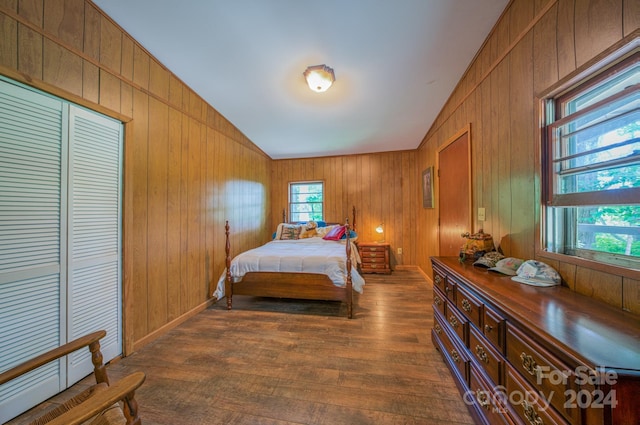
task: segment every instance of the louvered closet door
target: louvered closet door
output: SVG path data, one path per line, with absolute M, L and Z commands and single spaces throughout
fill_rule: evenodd
M 104 361 L 108 361 L 121 354 L 121 167 L 122 123 L 0 78 L 0 372 L 78 337 L 103 328 L 108 334 L 101 342 Z M 0 424 L 10 419 L 59 392 L 91 373 L 92 367 L 89 350 L 83 350 L 57 362 L 44 366 L 27 375 L 0 386 Z
M 60 201 L 65 195 L 65 173 L 60 172 L 66 165 L 61 142 L 63 131 L 63 106 L 61 101 L 34 92 L 0 80 L 0 372 L 60 345 L 65 338 L 61 313 L 64 308 L 64 291 L 65 271 L 63 266 L 65 237 L 61 224 L 62 206 Z M 0 424 L 60 391 L 61 362 L 47 365 L 0 387 Z
M 101 349 L 106 362 L 121 354 L 121 321 L 120 209 L 121 200 L 120 191 L 122 123 L 77 107 L 71 106 L 69 125 L 68 280 L 68 336 L 70 340 L 104 328 L 108 334 L 101 342 Z M 88 350 L 69 355 L 68 385 L 78 381 L 93 370 Z

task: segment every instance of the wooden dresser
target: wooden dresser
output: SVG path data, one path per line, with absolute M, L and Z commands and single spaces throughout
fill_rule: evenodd
M 432 257 L 434 325 L 431 332 L 433 343 L 442 354 L 471 413 L 478 423 L 542 425 L 555 424 L 590 425 L 595 424 L 640 425 L 640 317 L 615 308 L 562 287 L 539 288 L 512 281 L 510 277 L 460 262 L 457 257 Z
M 362 263 L 361 264 L 361 273 L 380 273 L 389 274 L 391 273 L 390 260 L 390 244 L 386 243 L 364 242 L 359 242 L 357 243 Z

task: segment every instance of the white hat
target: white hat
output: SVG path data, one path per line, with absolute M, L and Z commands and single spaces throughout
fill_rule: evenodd
M 559 285 L 561 282 L 561 278 L 557 271 L 547 264 L 534 260 L 528 260 L 521 264 L 512 280 L 523 283 L 535 286 L 547 287 Z
M 494 267 L 489 268 L 488 270 L 497 272 L 508 275 L 515 276 L 517 270 L 524 260 L 516 258 L 511 257 L 507 257 L 498 261 L 497 262 Z

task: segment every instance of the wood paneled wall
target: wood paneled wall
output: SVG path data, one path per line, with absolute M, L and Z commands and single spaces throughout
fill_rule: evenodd
M 204 307 L 224 267 L 224 221 L 230 220 L 233 235 L 232 250 L 236 253 L 262 243 L 270 227 L 269 207 L 271 160 L 213 108 L 205 102 L 88 0 L 0 0 L 0 73 L 121 120 L 125 122 L 123 204 L 124 348 L 129 352 Z
M 539 241 L 541 204 L 539 166 L 540 120 L 538 95 L 571 74 L 626 37 L 638 33 L 640 22 L 640 2 L 631 0 L 513 0 L 509 5 L 435 121 L 418 150 L 417 170 L 434 163 L 437 150 L 449 137 L 467 125 L 471 125 L 474 231 L 481 228 L 492 235 L 506 255 L 528 259 L 543 255 L 536 245 Z M 640 313 L 640 281 L 604 269 L 597 272 L 580 263 L 565 258 L 547 256 L 540 259 L 556 267 L 572 289 L 636 313 Z M 437 255 L 437 244 L 430 242 L 418 244 L 416 263 L 430 274 L 429 256 Z M 431 229 L 437 228 L 437 214 L 432 211 L 420 211 L 417 227 Z M 486 221 L 479 222 L 475 213 L 478 207 L 486 207 Z
M 325 217 L 327 221 L 343 222 L 347 217 L 351 220 L 353 207 L 356 206 L 356 225 L 359 241 L 376 241 L 380 239 L 374 229 L 382 222 L 384 226 L 384 240 L 391 244 L 392 258 L 392 266 L 401 265 L 413 265 L 416 261 L 416 245 L 423 240 L 416 230 L 416 198 L 420 184 L 420 174 L 416 173 L 415 151 L 403 151 L 358 155 L 301 159 L 274 160 L 272 164 L 271 203 L 271 228 L 275 230 L 276 226 L 282 219 L 282 211 L 288 208 L 288 182 L 316 180 L 323 181 L 325 186 Z M 398 248 L 402 248 L 403 254 L 398 254 Z

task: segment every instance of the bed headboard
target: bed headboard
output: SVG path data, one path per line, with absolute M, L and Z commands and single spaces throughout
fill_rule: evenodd
M 352 218 L 353 219 L 349 220 L 348 216 L 345 221 L 349 223 L 351 230 L 355 231 L 356 229 L 356 208 L 354 205 L 352 208 Z M 296 224 L 299 222 L 289 222 L 287 219 L 287 211 L 285 207 L 282 211 L 282 223 L 292 223 Z M 342 222 L 326 222 L 327 225 L 341 224 L 345 224 Z

